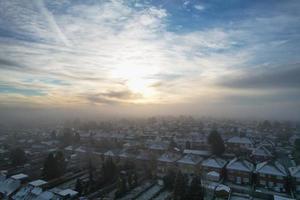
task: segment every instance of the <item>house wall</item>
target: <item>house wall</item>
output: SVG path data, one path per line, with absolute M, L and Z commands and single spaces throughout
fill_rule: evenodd
M 293 177 L 292 180 L 293 185 L 296 192 L 296 193 L 300 194 L 300 178 L 297 178 Z
M 252 173 L 242 171 L 234 170 L 227 170 L 227 180 L 231 182 L 243 185 L 246 185 L 251 184 L 252 180 Z
M 164 162 L 158 161 L 157 166 L 157 175 L 158 177 L 162 177 L 166 175 L 168 171 L 173 169 L 176 170 L 177 168 L 174 162 Z
M 257 175 L 257 179 L 256 184 L 261 187 L 266 187 L 275 191 L 281 192 L 285 192 L 286 191 L 285 189 L 287 182 L 287 178 L 282 176 L 277 176 L 265 174 L 260 173 Z M 277 187 L 278 189 L 275 188 Z
M 253 146 L 251 144 L 247 144 L 233 143 L 227 143 L 227 149 L 233 152 L 235 151 L 242 150 L 246 150 L 251 147 Z
M 200 173 L 200 169 L 199 165 L 195 165 L 182 163 L 178 163 L 178 166 L 182 173 L 187 174 L 198 174 Z
M 224 175 L 223 170 L 224 169 L 211 167 L 202 166 L 201 171 L 202 175 L 204 175 L 204 176 L 209 172 L 214 171 L 219 173 L 221 177 Z

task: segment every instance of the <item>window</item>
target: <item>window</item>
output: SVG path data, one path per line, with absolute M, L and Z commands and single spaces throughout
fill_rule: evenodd
M 283 188 L 283 184 L 282 183 L 278 183 L 276 184 L 279 188 Z
M 230 181 L 234 181 L 234 176 L 228 176 L 228 178 Z
M 264 185 L 262 186 L 266 185 L 266 181 L 262 180 L 260 180 L 260 185 Z
M 283 180 L 283 177 L 281 176 L 277 176 L 278 181 L 279 180 Z
M 249 178 L 243 178 L 243 182 L 245 183 L 249 183 Z
M 271 180 L 268 185 L 270 186 L 268 187 L 273 187 L 274 185 L 274 184 Z

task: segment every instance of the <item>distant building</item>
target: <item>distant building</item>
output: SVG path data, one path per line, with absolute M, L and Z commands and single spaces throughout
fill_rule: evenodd
M 246 137 L 234 136 L 227 140 L 226 144 L 227 146 L 227 150 L 230 152 L 239 152 L 241 151 L 246 152 L 252 149 L 253 147 L 253 143 L 250 139 Z

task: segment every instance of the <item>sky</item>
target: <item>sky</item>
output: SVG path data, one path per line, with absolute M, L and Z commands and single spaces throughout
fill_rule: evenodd
M 134 115 L 187 115 L 300 120 L 300 1 L 294 0 L 282 1 L 230 0 L 226 1 L 220 0 L 203 1 L 197 0 L 134 0 L 115 0 L 107 1 L 85 0 L 0 0 L 0 119 L 7 119 L 54 116 L 69 116 L 73 117 L 111 115 L 119 116 Z

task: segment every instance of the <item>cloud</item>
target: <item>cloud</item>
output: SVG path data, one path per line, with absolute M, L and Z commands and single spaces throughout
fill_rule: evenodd
M 6 68 L 8 69 L 12 69 L 17 70 L 15 69 L 23 68 L 23 66 L 21 64 L 14 61 L 12 61 L 8 59 L 4 58 L 0 58 L 0 68 L 2 69 Z
M 199 10 L 204 11 L 208 6 L 185 0 L 185 9 L 181 9 L 183 5 L 148 3 L 139 2 L 136 6 L 123 0 L 103 1 L 53 1 L 35 2 L 16 0 L 0 1 L 0 83 L 13 88 L 42 89 L 45 93 L 44 98 L 33 96 L 25 98 L 16 94 L 1 94 L 1 100 L 8 103 L 12 95 L 19 103 L 26 102 L 37 103 L 65 105 L 71 102 L 80 105 L 94 102 L 98 104 L 121 104 L 125 103 L 148 104 L 172 104 L 188 102 L 192 99 L 213 101 L 217 98 L 221 99 L 233 91 L 238 96 L 245 93 L 252 94 L 253 90 L 264 92 L 271 88 L 291 90 L 298 89 L 299 83 L 296 78 L 299 74 L 298 66 L 288 67 L 290 63 L 299 63 L 299 24 L 298 3 L 282 3 L 265 12 L 264 6 L 258 7 L 261 3 L 247 9 L 240 9 L 218 6 L 212 3 L 209 7 L 214 13 L 202 12 L 199 19 Z M 182 26 L 180 30 L 173 27 Z M 262 97 L 261 101 L 268 101 Z
M 110 104 L 115 104 L 130 103 L 129 99 L 130 100 L 135 100 L 143 97 L 142 96 L 141 94 L 134 93 L 128 90 L 124 90 L 122 91 L 109 91 L 101 93 L 95 93 L 85 94 L 82 96 L 85 96 L 89 102 L 90 101 L 91 103 Z
M 205 10 L 205 7 L 202 5 L 198 4 L 194 6 L 195 9 L 201 11 Z
M 248 70 L 244 71 L 238 75 L 231 75 L 230 77 L 226 76 L 220 82 L 220 84 L 226 87 L 234 88 L 253 89 L 269 89 L 267 88 L 276 89 L 288 88 L 295 89 L 300 89 L 300 65 L 298 62 L 297 64 L 266 69 L 262 71 L 258 69 L 249 71 Z

